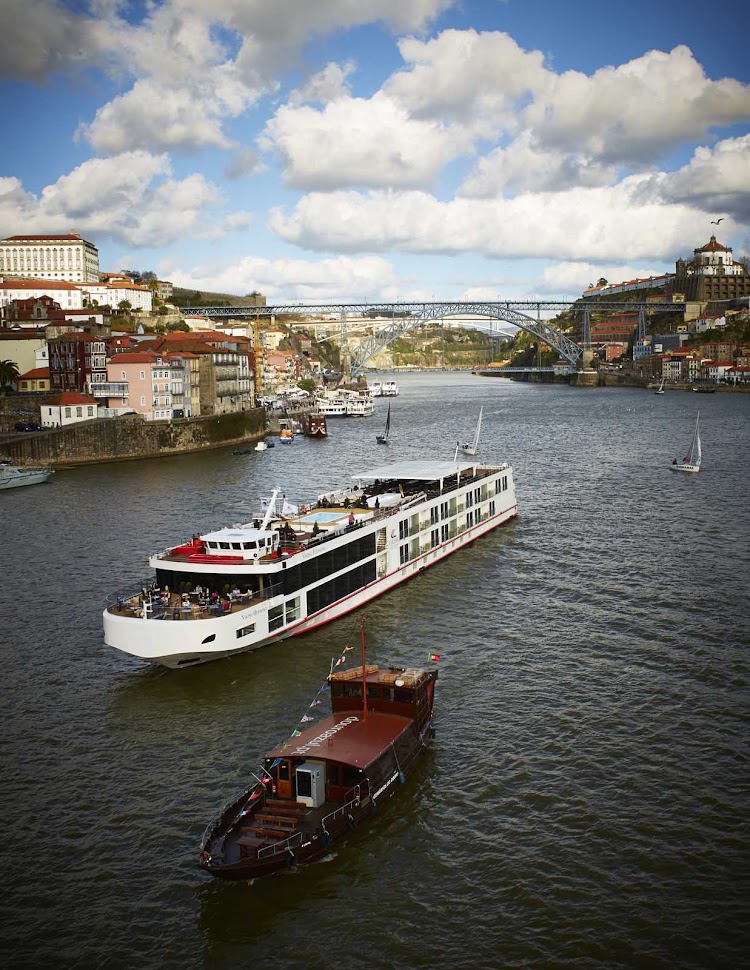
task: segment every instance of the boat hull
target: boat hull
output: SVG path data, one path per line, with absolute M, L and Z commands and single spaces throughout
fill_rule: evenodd
M 688 463 L 681 463 L 683 464 L 671 465 L 669 466 L 672 471 L 682 473 L 688 473 L 692 474 L 700 472 L 700 466 L 695 465 Z
M 51 470 L 46 469 L 37 471 L 23 471 L 18 475 L 11 477 L 0 477 L 0 490 L 4 490 L 14 488 L 43 483 L 47 481 L 54 472 Z

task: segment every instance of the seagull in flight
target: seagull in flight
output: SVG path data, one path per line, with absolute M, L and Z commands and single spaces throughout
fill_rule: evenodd
M 712 219 L 711 224 L 713 224 L 718 225 L 723 219 L 725 217 L 720 217 L 718 220 L 714 221 Z

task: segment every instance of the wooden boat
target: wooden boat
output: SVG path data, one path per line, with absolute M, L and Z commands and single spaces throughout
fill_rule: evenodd
M 323 689 L 330 688 L 331 714 L 269 752 L 254 778 L 254 782 L 227 805 L 218 818 L 209 824 L 200 845 L 200 866 L 211 875 L 225 879 L 244 880 L 272 874 L 320 858 L 358 826 L 367 822 L 382 803 L 395 794 L 412 772 L 433 731 L 432 718 L 436 670 L 367 666 L 362 632 L 362 665 L 329 675 Z
M 326 416 L 321 412 L 316 411 L 307 413 L 303 419 L 303 426 L 305 435 L 309 437 L 318 438 L 323 438 L 328 436 Z
M 670 466 L 673 471 L 687 473 L 699 473 L 702 461 L 702 452 L 699 425 L 699 413 L 697 416 L 688 454 L 683 458 L 681 463 L 675 457 Z
M 462 450 L 465 455 L 474 456 L 478 448 L 481 429 L 483 407 L 480 407 L 479 416 L 472 441 L 463 445 Z
M 389 440 L 391 416 L 391 408 L 389 402 L 385 427 L 383 433 L 376 435 L 377 443 L 387 445 Z

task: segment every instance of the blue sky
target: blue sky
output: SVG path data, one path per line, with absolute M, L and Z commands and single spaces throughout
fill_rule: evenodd
M 99 247 L 102 270 L 149 269 L 178 285 L 236 293 L 263 292 L 270 302 L 447 299 L 565 299 L 578 296 L 590 281 L 640 278 L 674 268 L 674 260 L 706 242 L 720 216 L 718 239 L 740 256 L 750 253 L 750 75 L 744 35 L 732 14 L 693 0 L 605 4 L 576 0 L 169 0 L 153 3 L 110 0 L 3 0 L 0 70 L 6 125 L 0 172 L 0 236 L 76 230 Z

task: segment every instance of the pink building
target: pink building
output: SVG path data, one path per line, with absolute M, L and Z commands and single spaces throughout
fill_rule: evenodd
M 121 352 L 113 356 L 107 364 L 108 384 L 111 392 L 108 398 L 109 407 L 115 409 L 128 409 L 140 414 L 147 420 L 170 420 L 172 416 L 172 403 L 170 369 L 163 357 L 151 351 Z

